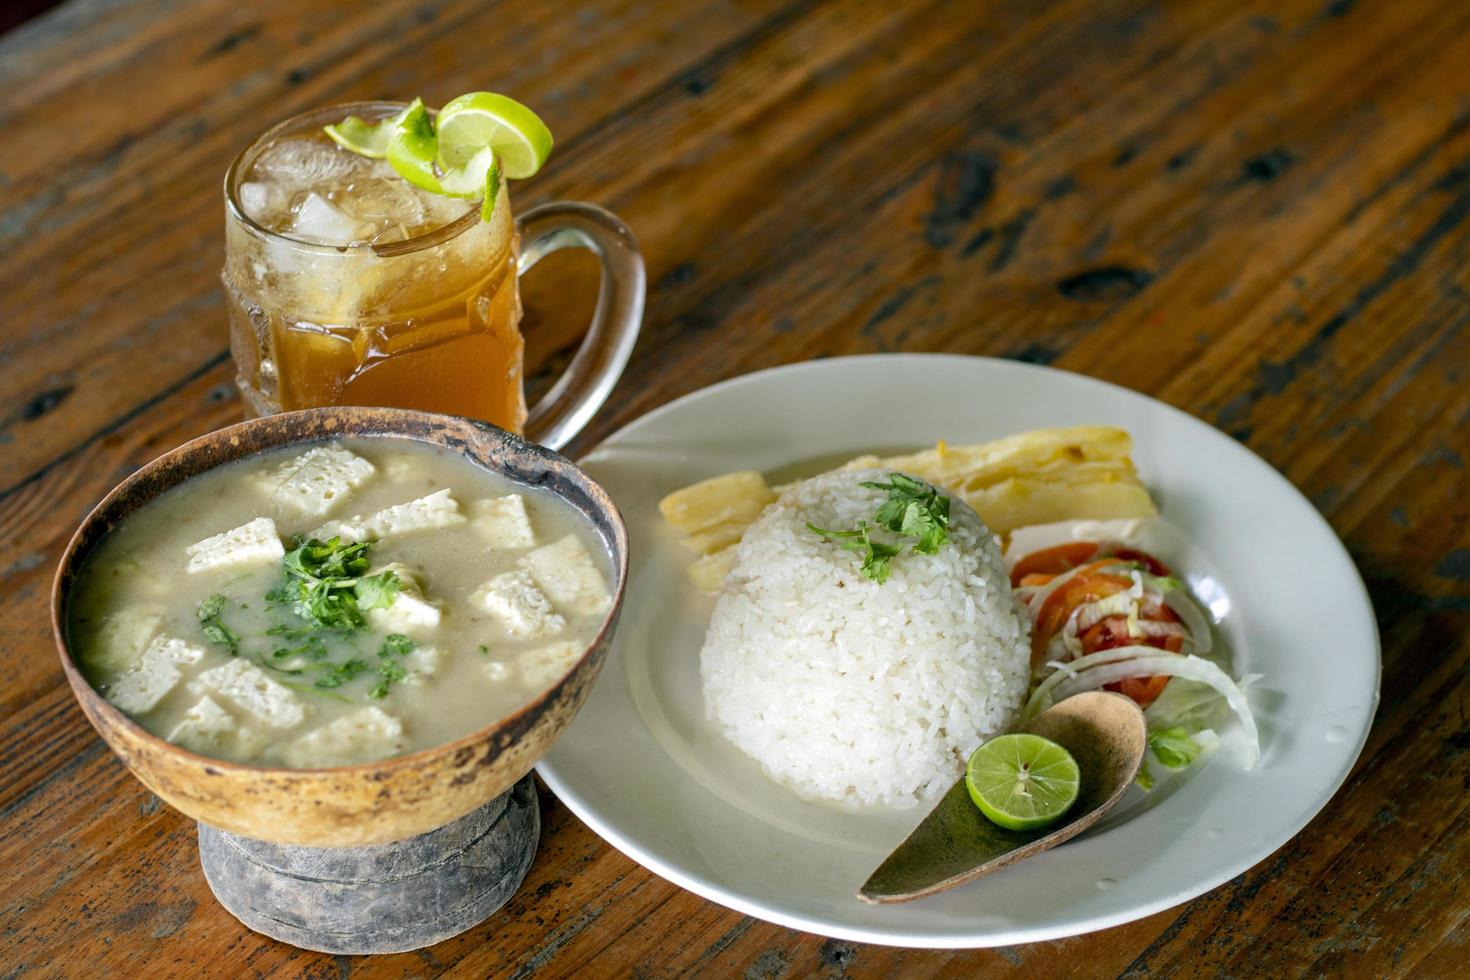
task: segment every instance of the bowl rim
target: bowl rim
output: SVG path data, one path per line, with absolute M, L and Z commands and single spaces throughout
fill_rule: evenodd
M 328 406 L 260 416 L 203 433 L 143 464 L 112 488 L 85 516 L 67 542 L 51 582 L 50 611 L 53 639 L 68 682 L 82 707 L 102 712 L 153 747 L 222 772 L 256 773 L 287 778 L 364 775 L 415 768 L 428 760 L 482 745 L 497 732 L 553 699 L 592 654 L 607 643 L 620 613 L 628 577 L 628 532 L 620 510 L 605 489 L 573 461 L 559 453 L 482 420 L 411 409 L 362 406 Z M 84 675 L 68 642 L 65 614 L 69 590 L 62 587 L 69 570 L 72 587 L 86 559 L 113 530 L 102 531 L 84 555 L 80 549 L 86 532 L 124 504 L 125 495 L 149 477 L 215 444 L 234 444 L 232 436 L 294 417 L 317 421 L 356 419 L 365 413 L 393 419 L 394 426 L 409 422 L 468 425 L 479 436 L 504 436 L 516 450 L 563 463 L 584 482 L 589 495 L 610 517 L 614 579 L 610 605 L 596 632 L 564 674 L 516 710 L 454 740 L 409 753 L 354 765 L 309 768 L 259 765 L 201 755 L 149 731 L 137 721 L 107 700 Z M 328 432 L 287 440 L 219 461 L 160 490 L 123 512 L 123 518 L 196 476 L 245 459 L 256 453 L 338 438 L 403 439 L 437 445 L 401 430 L 366 433 L 343 431 L 335 435 Z M 481 469 L 489 469 L 450 448 L 440 445 Z M 582 521 L 588 518 L 573 506 Z M 508 474 L 499 474 L 517 484 Z

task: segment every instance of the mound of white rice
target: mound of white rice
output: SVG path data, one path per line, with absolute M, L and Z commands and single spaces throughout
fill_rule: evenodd
M 734 744 L 758 762 L 769 775 L 806 797 L 870 804 L 910 805 L 934 799 L 953 784 L 976 745 L 1014 722 L 1028 681 L 1030 624 L 1014 602 L 995 539 L 971 507 L 952 497 L 949 542 L 931 557 L 905 549 L 882 586 L 860 574 L 861 555 L 806 529 L 807 521 L 827 529 L 848 529 L 873 518 L 886 493 L 859 486 L 864 481 L 887 482 L 887 470 L 835 471 L 790 488 L 745 532 L 714 611 L 700 659 L 707 712 Z

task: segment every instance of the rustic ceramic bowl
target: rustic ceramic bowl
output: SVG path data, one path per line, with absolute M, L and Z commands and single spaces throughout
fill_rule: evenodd
M 260 840 L 311 846 L 357 846 L 405 839 L 448 824 L 510 789 L 543 755 L 581 707 L 601 667 L 619 615 L 628 570 L 627 532 L 615 505 L 598 485 L 564 457 L 482 422 L 403 409 L 334 407 L 279 414 L 248 421 L 205 435 L 149 463 L 120 484 L 86 518 L 67 547 L 52 589 L 52 623 L 64 671 L 86 715 L 115 753 L 148 788 L 185 814 L 216 828 Z M 264 451 L 336 437 L 399 437 L 439 446 L 517 483 L 553 492 L 579 511 L 597 532 L 613 568 L 612 607 L 597 634 L 573 667 L 555 684 L 523 708 L 467 736 L 432 749 L 369 764 L 306 770 L 238 764 L 197 755 L 147 732 L 97 693 L 84 677 L 67 642 L 67 601 L 79 569 L 102 539 L 132 512 L 185 480 L 216 467 Z

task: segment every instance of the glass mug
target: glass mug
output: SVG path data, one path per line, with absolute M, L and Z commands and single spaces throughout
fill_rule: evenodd
M 551 203 L 513 218 L 504 181 L 490 222 L 480 220 L 480 203 L 426 194 L 396 176 L 387 164 L 337 149 L 321 128 L 353 114 L 372 120 L 392 116 L 404 106 L 387 102 L 334 105 L 296 116 L 267 131 L 238 156 L 225 175 L 226 253 L 223 274 L 238 385 L 249 414 L 258 415 L 316 406 L 350 404 L 415 408 L 483 419 L 555 449 L 569 442 L 605 401 L 626 364 L 640 328 L 645 294 L 644 264 L 632 234 L 614 214 L 586 203 Z M 603 271 L 597 305 L 585 339 L 563 375 L 528 413 L 524 398 L 518 278 L 545 255 L 566 247 L 587 248 L 599 257 Z

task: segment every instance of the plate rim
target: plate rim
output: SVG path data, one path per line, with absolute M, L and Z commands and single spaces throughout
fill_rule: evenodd
M 577 458 L 579 465 L 632 430 L 677 411 L 689 403 L 727 389 L 754 383 L 772 376 L 838 369 L 845 363 L 877 360 L 980 365 L 1042 376 L 1063 375 L 1072 383 L 1108 392 L 1109 396 L 1144 400 L 1152 410 L 1162 410 L 1209 429 L 1233 443 L 1268 471 L 1278 491 L 1286 491 L 1304 506 L 1332 542 L 1356 590 L 1348 599 L 1365 613 L 1373 662 L 1372 696 L 1358 721 L 1356 737 L 1339 771 L 1334 773 L 1318 804 L 1281 825 L 1283 829 L 1264 839 L 1246 864 L 1214 871 L 1190 886 L 1111 913 L 1102 913 L 1061 925 L 1038 925 L 965 934 L 928 934 L 898 929 L 878 931 L 827 918 L 788 912 L 703 880 L 652 854 L 599 815 L 596 806 L 577 792 L 548 756 L 539 761 L 535 769 L 558 799 L 602 840 L 650 872 L 709 901 L 761 920 L 827 938 L 905 948 L 975 949 L 1065 938 L 1103 930 L 1147 917 L 1203 895 L 1259 865 L 1296 837 L 1330 804 L 1357 766 L 1372 730 L 1380 699 L 1382 676 L 1382 644 L 1374 608 L 1360 569 L 1335 529 L 1294 483 L 1254 450 L 1200 418 L 1151 395 L 1106 380 L 1050 366 L 981 355 L 920 352 L 896 352 L 823 357 L 769 367 L 731 377 L 681 395 L 627 422 Z

